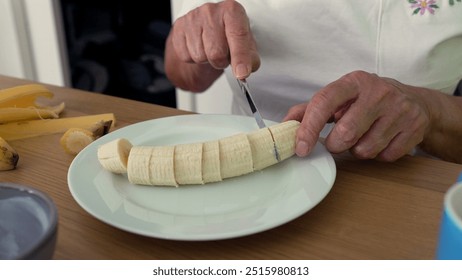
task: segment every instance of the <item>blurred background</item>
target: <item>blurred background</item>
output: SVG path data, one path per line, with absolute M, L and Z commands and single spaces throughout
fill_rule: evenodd
M 0 0 L 0 74 L 50 84 L 75 88 L 117 96 L 202 113 L 229 113 L 230 91 L 225 79 L 220 79 L 207 92 L 197 95 L 177 89 L 169 82 L 164 73 L 164 45 L 173 20 L 180 11 L 184 0 L 158 0 L 149 2 L 145 0 Z

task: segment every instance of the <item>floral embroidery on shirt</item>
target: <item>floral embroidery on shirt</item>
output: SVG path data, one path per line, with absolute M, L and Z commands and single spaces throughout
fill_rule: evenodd
M 423 15 L 427 12 L 433 15 L 437 9 L 441 8 L 437 5 L 436 0 L 408 0 L 408 2 L 412 5 L 410 6 L 413 10 L 413 15 L 414 15 L 418 14 Z M 456 4 L 456 2 L 462 2 L 462 0 L 447 0 L 449 1 L 449 5 L 452 6 Z
M 409 3 L 411 3 L 411 8 L 414 8 L 413 15 L 420 13 L 420 15 L 424 15 L 427 11 L 431 14 L 434 14 L 435 10 L 439 8 L 439 6 L 437 5 L 435 0 L 408 0 Z

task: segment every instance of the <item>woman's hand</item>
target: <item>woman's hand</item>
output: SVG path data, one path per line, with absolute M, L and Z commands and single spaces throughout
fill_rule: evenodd
M 333 153 L 339 153 L 350 150 L 353 155 L 362 159 L 376 159 L 386 161 L 393 161 L 407 154 L 423 141 L 429 133 L 433 114 L 425 95 L 434 96 L 431 90 L 404 85 L 392 79 L 382 78 L 376 75 L 360 71 L 356 71 L 346 75 L 317 92 L 309 103 L 300 104 L 291 108 L 285 119 L 295 119 L 301 121 L 301 125 L 297 133 L 296 148 L 296 154 L 300 156 L 308 155 L 318 140 L 319 134 L 327 122 L 334 121 L 335 125 L 325 140 L 325 144 L 328 150 Z
M 259 68 L 260 60 L 253 35 L 250 29 L 249 20 L 243 6 L 233 0 L 227 0 L 219 3 L 207 3 L 193 10 L 176 20 L 173 26 L 166 45 L 166 66 L 167 74 L 171 80 L 200 91 L 209 86 L 227 66 L 231 65 L 236 78 L 244 79 Z M 186 70 L 191 72 L 183 72 L 183 76 L 178 76 L 179 63 L 184 64 L 192 64 L 197 66 L 191 66 Z M 210 78 L 200 76 L 209 74 Z M 192 85 L 199 81 L 199 85 Z

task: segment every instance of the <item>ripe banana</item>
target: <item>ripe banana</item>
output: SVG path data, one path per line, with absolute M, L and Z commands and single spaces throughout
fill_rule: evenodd
M 94 126 L 88 129 L 82 128 L 71 128 L 66 131 L 60 139 L 60 143 L 64 150 L 69 154 L 73 155 L 77 155 L 80 151 L 91 143 L 98 138 L 108 133 L 112 122 L 111 120 L 107 121 L 100 121 L 94 124 Z
M 19 159 L 19 155 L 18 154 L 4 139 L 0 137 L 0 171 L 5 170 L 11 170 L 15 168 Z
M 105 169 L 109 170 L 114 173 L 127 173 L 127 163 L 129 154 L 132 147 L 131 143 L 125 139 L 121 138 L 112 141 L 107 143 L 98 148 L 97 155 L 100 163 Z
M 219 144 L 218 139 L 214 141 L 210 141 L 203 143 L 203 148 L 202 170 L 203 182 L 205 183 L 218 182 L 222 180 L 220 169 L 220 159 Z
M 191 144 L 186 144 L 176 145 L 174 148 L 174 154 L 172 155 L 174 159 L 174 168 L 173 181 L 176 181 L 177 184 L 204 184 L 202 173 L 203 143 L 193 143 Z
M 189 184 L 201 184 L 220 181 L 227 178 L 244 175 L 256 170 L 260 170 L 277 163 L 274 147 L 276 147 L 281 161 L 294 155 L 295 145 L 295 135 L 300 123 L 296 121 L 287 121 L 246 134 L 242 133 L 217 140 L 200 143 L 183 144 L 172 146 L 132 146 L 129 141 L 123 138 L 116 139 L 100 146 L 97 153 L 98 159 L 103 168 L 114 173 L 127 173 L 129 181 L 134 184 L 149 185 L 162 185 L 175 186 Z

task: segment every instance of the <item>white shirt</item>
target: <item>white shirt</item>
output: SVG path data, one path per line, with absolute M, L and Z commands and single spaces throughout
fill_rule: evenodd
M 284 117 L 291 106 L 307 101 L 320 89 L 329 83 L 352 71 L 361 70 L 392 78 L 406 84 L 441 90 L 448 94 L 452 94 L 462 76 L 462 3 L 455 1 L 451 6 L 449 0 L 417 0 L 415 6 L 406 0 L 278 0 L 240 0 L 248 15 L 261 58 L 261 68 L 248 79 L 256 103 L 264 118 L 279 121 Z M 233 90 L 233 114 L 250 114 L 248 105 L 228 67 L 225 72 Z M 189 0 L 184 2 L 181 15 L 205 2 L 219 2 L 217 1 Z M 438 5 L 433 9 L 428 5 Z

